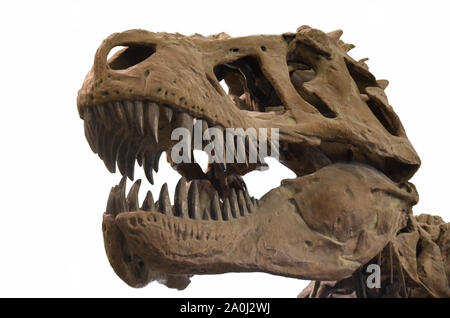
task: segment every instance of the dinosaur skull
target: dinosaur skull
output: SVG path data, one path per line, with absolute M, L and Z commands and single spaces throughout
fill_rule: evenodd
M 327 33 L 304 26 L 293 33 L 232 38 L 224 34 L 207 37 L 199 35 L 188 36 L 134 30 L 113 34 L 102 43 L 95 56 L 94 64 L 78 94 L 78 111 L 85 124 L 85 135 L 93 151 L 97 153 L 111 172 L 116 171 L 116 162 L 121 174 L 133 180 L 135 161 L 142 165 L 149 180 L 153 184 L 153 170 L 157 171 L 160 154 L 166 151 L 169 161 L 182 177 L 177 187 L 173 206 L 164 185 L 156 204 L 150 191 L 141 206 L 138 201 L 139 180 L 125 196 L 125 178 L 112 189 L 103 219 L 103 230 L 107 255 L 116 273 L 131 286 L 143 286 L 153 280 L 164 281 L 168 287 L 185 288 L 191 274 L 257 271 L 307 279 L 336 280 L 350 276 L 355 269 L 378 253 L 395 234 L 418 199 L 414 187 L 407 182 L 421 164 L 384 92 L 388 81 L 375 79 L 363 61 L 355 61 L 346 53 L 352 46 L 339 40 L 342 31 Z M 175 164 L 169 152 L 177 142 L 170 139 L 173 128 L 184 127 L 191 131 L 196 120 L 202 120 L 204 128 L 279 129 L 279 160 L 297 174 L 297 179 L 285 181 L 258 200 L 251 198 L 241 176 L 265 165 L 263 160 L 253 163 L 210 163 L 205 174 L 196 163 Z M 126 47 L 108 59 L 109 52 L 117 46 Z M 220 84 L 223 79 L 229 88 L 227 93 Z

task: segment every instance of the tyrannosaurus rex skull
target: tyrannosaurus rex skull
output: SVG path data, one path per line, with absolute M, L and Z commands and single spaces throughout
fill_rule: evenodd
M 417 201 L 416 189 L 407 182 L 421 164 L 384 92 L 387 81 L 375 79 L 363 61 L 355 61 L 346 53 L 352 46 L 339 40 L 342 31 L 327 33 L 304 26 L 293 33 L 232 38 L 224 34 L 207 37 L 199 35 L 188 36 L 134 30 L 113 34 L 102 43 L 95 56 L 94 64 L 78 94 L 78 111 L 85 124 L 86 137 L 93 151 L 97 153 L 111 172 L 115 172 L 117 164 L 121 174 L 133 179 L 135 161 L 142 165 L 149 180 L 153 184 L 152 170 L 157 171 L 160 154 L 165 151 L 172 165 L 183 177 L 177 186 L 174 205 L 170 203 L 166 185 L 162 188 L 157 203 L 149 191 L 142 205 L 138 203 L 139 180 L 125 197 L 125 177 L 118 186 L 112 188 L 103 220 L 103 230 L 107 255 L 116 273 L 131 286 L 143 286 L 155 279 L 165 282 L 169 287 L 184 288 L 189 282 L 188 275 L 238 271 L 261 271 L 285 276 L 322 280 L 339 280 L 350 276 L 356 269 L 379 253 L 394 236 Z M 279 160 L 297 174 L 297 178 L 285 181 L 258 200 L 250 197 L 241 176 L 264 165 L 263 159 L 253 163 L 211 163 L 205 174 L 196 163 L 174 163 L 169 153 L 176 142 L 170 139 L 173 128 L 184 127 L 192 131 L 193 122 L 203 120 L 203 128 L 279 128 Z M 118 46 L 126 47 L 108 59 L 109 51 Z M 219 84 L 222 79 L 229 86 L 228 93 Z

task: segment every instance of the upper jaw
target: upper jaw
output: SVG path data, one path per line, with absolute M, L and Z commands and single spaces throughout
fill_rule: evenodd
M 166 104 L 161 104 L 148 100 L 139 99 L 132 101 L 113 101 L 81 108 L 81 115 L 84 120 L 85 134 L 92 151 L 98 154 L 105 164 L 108 170 L 113 173 L 116 171 L 116 163 L 121 174 L 127 176 L 130 180 L 134 180 L 134 167 L 136 162 L 143 167 L 148 181 L 153 184 L 153 171 L 158 172 L 158 162 L 162 152 L 167 152 L 169 163 L 183 176 L 189 180 L 196 179 L 209 179 L 217 189 L 222 197 L 224 193 L 224 184 L 218 185 L 217 179 L 223 179 L 228 183 L 234 180 L 227 180 L 234 175 L 242 175 L 257 168 L 265 165 L 263 157 L 258 157 L 256 164 L 249 161 L 248 145 L 245 152 L 246 158 L 244 163 L 211 163 L 208 172 L 204 173 L 198 164 L 194 162 L 194 158 L 190 155 L 191 163 L 185 164 L 174 163 L 171 157 L 171 149 L 179 140 L 173 140 L 172 135 L 173 129 L 181 127 L 187 129 L 193 139 L 191 143 L 192 148 L 197 147 L 201 149 L 209 142 L 203 138 L 207 129 L 212 128 L 222 131 L 223 144 L 225 144 L 225 132 L 226 128 L 221 125 L 215 125 L 207 119 L 200 116 L 194 117 L 184 110 L 175 108 Z M 200 135 L 200 145 L 193 142 L 197 135 Z

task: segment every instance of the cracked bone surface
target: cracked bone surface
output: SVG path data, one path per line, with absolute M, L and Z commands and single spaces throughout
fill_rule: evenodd
M 78 112 L 84 123 L 85 136 L 92 151 L 98 155 L 111 173 L 119 172 L 123 177 L 119 184 L 111 189 L 103 219 L 103 231 L 106 254 L 116 274 L 130 286 L 141 287 L 156 280 L 172 288 L 185 289 L 192 275 L 259 271 L 288 277 L 315 280 L 300 296 L 305 297 L 325 297 L 448 296 L 449 258 L 448 246 L 450 232 L 445 222 L 425 216 L 413 217 L 412 208 L 419 200 L 415 187 L 408 181 L 420 167 L 420 161 L 384 91 L 389 82 L 375 79 L 364 60 L 356 61 L 347 54 L 353 46 L 341 40 L 342 31 L 326 33 L 304 25 L 293 33 L 233 38 L 223 33 L 212 36 L 170 34 L 133 30 L 112 34 L 98 48 L 93 65 L 78 94 Z M 254 129 L 260 138 L 262 129 L 279 129 L 279 149 L 265 139 L 257 145 L 278 153 L 278 160 L 295 173 L 297 178 L 282 181 L 281 185 L 258 199 L 253 198 L 242 177 L 249 172 L 268 168 L 263 157 L 258 156 L 256 162 L 250 161 L 250 150 L 256 140 L 246 138 L 243 162 L 209 163 L 205 172 L 196 162 L 176 162 L 172 152 L 178 141 L 171 138 L 174 129 L 181 127 L 192 133 L 201 119 L 201 131 L 206 137 L 211 127 L 224 131 L 228 128 Z M 136 163 L 144 170 L 146 179 L 153 184 L 163 151 L 171 165 L 180 175 L 173 200 L 169 196 L 167 184 L 162 185 L 158 198 L 149 190 L 140 202 L 138 195 L 142 181 L 138 179 L 126 194 L 126 178 L 133 180 Z M 382 266 L 382 287 L 376 293 L 363 284 L 366 266 L 377 263 Z M 109 52 L 117 46 L 125 46 L 108 59 Z M 227 93 L 220 84 L 222 80 L 229 87 Z M 201 140 L 202 151 L 209 140 Z

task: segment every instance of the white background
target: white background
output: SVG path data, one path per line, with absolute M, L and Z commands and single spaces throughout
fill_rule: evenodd
M 449 106 L 449 10 L 447 1 L 320 1 L 161 1 L 123 1 L 2 1 L 0 8 L 0 104 L 1 160 L 0 235 L 0 296 L 44 296 L 203 297 L 295 297 L 308 282 L 256 273 L 195 276 L 187 289 L 181 292 L 153 283 L 142 289 L 133 289 L 124 284 L 114 273 L 105 255 L 101 230 L 101 219 L 110 187 L 118 182 L 119 176 L 109 174 L 101 161 L 91 152 L 83 134 L 83 124 L 76 111 L 76 94 L 92 64 L 95 51 L 101 41 L 111 33 L 133 28 L 171 32 L 212 34 L 224 31 L 233 36 L 270 33 L 275 34 L 291 31 L 304 24 L 326 31 L 344 29 L 343 40 L 357 46 L 350 54 L 356 59 L 370 57 L 368 65 L 377 78 L 390 80 L 386 92 L 424 164 L 412 180 L 419 190 L 421 201 L 415 208 L 416 213 L 439 214 L 449 222 L 450 212 L 448 205 L 450 172 L 448 168 Z M 293 177 L 287 169 L 272 164 L 271 171 L 259 175 L 255 173 L 245 179 L 252 194 L 259 197 L 271 188 L 279 185 L 280 177 Z M 156 177 L 155 187 L 144 182 L 141 197 L 149 187 L 157 194 L 163 181 L 168 181 L 170 190 L 174 189 L 178 176 L 165 163 Z

